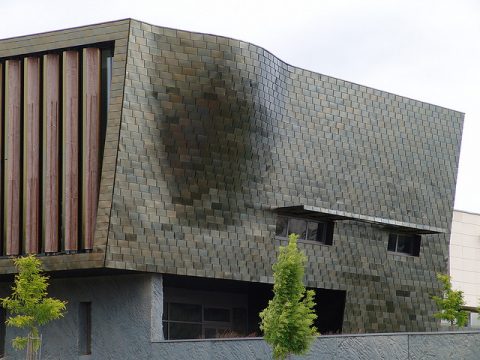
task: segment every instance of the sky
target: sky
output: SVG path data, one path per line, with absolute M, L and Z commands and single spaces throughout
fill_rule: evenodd
M 455 209 L 480 213 L 480 138 L 480 54 L 480 0 L 304 0 L 287 1 L 279 0 L 233 1 L 195 0 L 84 0 L 78 1 L 60 0 L 0 0 L 0 39 L 126 18 L 132 18 L 156 25 L 226 36 L 250 42 L 263 47 L 289 64 L 379 89 L 464 112 L 465 118 L 455 201 Z

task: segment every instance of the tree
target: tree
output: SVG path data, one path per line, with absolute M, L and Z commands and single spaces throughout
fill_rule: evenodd
M 23 349 L 27 346 L 27 359 L 34 359 L 41 344 L 39 327 L 53 320 L 63 317 L 66 307 L 66 302 L 54 298 L 48 297 L 47 290 L 49 277 L 43 274 L 41 261 L 33 255 L 29 255 L 14 260 L 15 265 L 18 269 L 18 273 L 15 278 L 11 296 L 0 299 L 4 308 L 10 312 L 11 316 L 7 319 L 6 324 L 13 327 L 27 329 L 28 335 L 24 337 L 17 337 L 13 339 L 12 344 L 15 349 Z
M 306 290 L 303 281 L 306 257 L 297 247 L 298 235 L 292 234 L 289 238 L 289 243 L 286 247 L 281 246 L 277 262 L 273 265 L 274 279 L 274 298 L 268 302 L 268 307 L 260 313 L 261 322 L 260 327 L 264 334 L 265 340 L 272 346 L 274 358 L 282 360 L 293 354 L 301 355 L 307 352 L 317 332 L 312 323 L 317 317 L 314 311 L 315 304 L 313 299 L 315 294 L 313 290 Z
M 452 329 L 455 327 L 462 327 L 466 325 L 468 318 L 468 313 L 463 310 L 465 303 L 462 291 L 452 289 L 451 280 L 450 276 L 445 274 L 437 274 L 437 278 L 442 285 L 442 296 L 432 296 L 432 299 L 436 302 L 439 312 L 434 315 L 436 318 L 449 321 Z

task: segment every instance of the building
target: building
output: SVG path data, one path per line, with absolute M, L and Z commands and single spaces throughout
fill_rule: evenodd
M 479 276 L 480 270 L 480 214 L 472 213 L 458 210 L 454 210 L 453 215 L 450 242 L 450 274 L 452 278 L 452 284 L 454 288 L 463 291 L 465 302 L 467 309 L 471 311 L 469 326 L 479 328 L 480 323 L 476 309 L 480 306 L 480 280 Z
M 27 252 L 38 253 L 52 277 L 51 294 L 69 301 L 67 317 L 44 329 L 44 352 L 53 358 L 101 357 L 148 358 L 151 342 L 174 339 L 258 334 L 258 314 L 271 296 L 272 265 L 289 232 L 301 233 L 300 246 L 308 257 L 306 285 L 317 290 L 318 326 L 323 333 L 348 332 L 432 331 L 439 328 L 431 295 L 440 291 L 434 274 L 448 270 L 448 244 L 463 118 L 462 113 L 291 66 L 260 47 L 235 39 L 158 27 L 130 19 L 0 41 L 2 139 L 2 255 L 0 267 L 5 295 L 14 269 L 11 258 Z M 9 341 L 15 332 L 7 328 L 3 346 L 10 355 Z

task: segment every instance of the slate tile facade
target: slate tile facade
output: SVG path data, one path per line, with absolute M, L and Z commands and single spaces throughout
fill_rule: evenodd
M 422 236 L 420 257 L 406 256 L 387 252 L 389 228 L 365 221 L 343 220 L 335 222 L 333 245 L 299 243 L 309 258 L 305 283 L 311 287 L 343 290 L 347 292 L 343 332 L 413 331 L 436 330 L 439 325 L 432 315 L 435 309 L 430 296 L 439 290 L 434 274 L 447 271 L 448 245 L 463 119 L 462 113 L 287 65 L 264 49 L 239 40 L 154 26 L 133 19 L 107 24 L 89 27 L 92 33 L 119 26 L 123 29 L 104 38 L 115 41 L 115 74 L 105 147 L 94 253 L 77 256 L 98 256 L 94 266 L 130 270 L 269 283 L 273 281 L 271 268 L 279 246 L 286 242 L 275 238 L 276 208 L 305 205 L 411 224 L 414 228 L 431 227 L 444 229 L 444 233 Z M 58 39 L 76 34 L 74 29 L 55 34 Z M 0 42 L 0 57 L 5 55 L 6 42 Z M 99 41 L 94 38 L 82 38 L 82 43 Z M 34 36 L 28 43 L 39 41 Z

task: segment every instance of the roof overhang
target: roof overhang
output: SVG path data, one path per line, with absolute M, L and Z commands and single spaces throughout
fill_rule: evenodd
M 285 215 L 304 217 L 319 219 L 327 219 L 336 221 L 349 220 L 359 221 L 393 229 L 397 231 L 407 232 L 419 234 L 435 234 L 446 233 L 446 229 L 419 224 L 410 223 L 384 218 L 351 213 L 349 212 L 318 207 L 307 205 L 296 205 L 293 206 L 273 208 L 274 211 L 280 214 Z

